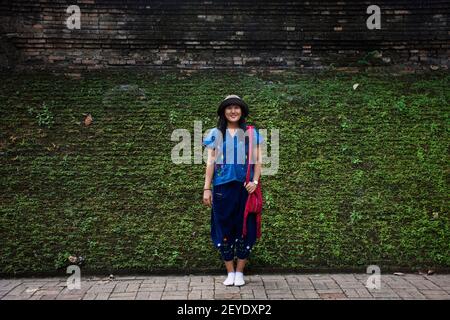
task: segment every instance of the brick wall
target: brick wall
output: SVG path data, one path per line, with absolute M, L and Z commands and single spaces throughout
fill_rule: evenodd
M 143 68 L 160 69 L 173 68 L 192 69 L 251 68 L 262 67 L 279 69 L 312 70 L 332 68 L 358 71 L 362 68 L 393 68 L 409 71 L 432 69 L 449 69 L 450 31 L 449 23 L 450 0 L 358 1 L 354 0 L 334 1 L 196 1 L 90 0 L 76 1 L 18 0 L 14 1 L 0 0 L 0 68 L 21 70 L 28 69 L 45 69 L 75 71 L 108 68 Z M 370 4 L 377 4 L 381 9 L 381 30 L 367 30 L 366 21 L 370 14 L 365 13 Z M 75 4 L 81 8 L 81 29 L 70 30 L 66 24 L 68 6 Z

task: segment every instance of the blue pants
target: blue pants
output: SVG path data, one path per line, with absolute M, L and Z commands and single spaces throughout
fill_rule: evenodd
M 213 200 L 211 214 L 211 237 L 215 247 L 219 250 L 224 261 L 229 261 L 233 260 L 235 255 L 240 259 L 245 259 L 249 257 L 252 248 L 256 241 L 256 218 L 253 214 L 248 216 L 247 225 L 247 234 L 244 238 L 242 234 L 244 211 L 248 193 L 241 181 L 232 181 L 227 183 L 219 185 L 213 187 Z

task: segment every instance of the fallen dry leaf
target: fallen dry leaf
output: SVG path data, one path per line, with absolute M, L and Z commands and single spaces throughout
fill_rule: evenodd
M 85 126 L 89 126 L 93 121 L 93 119 L 91 115 L 92 114 L 88 114 L 85 118 L 84 120 L 84 124 Z

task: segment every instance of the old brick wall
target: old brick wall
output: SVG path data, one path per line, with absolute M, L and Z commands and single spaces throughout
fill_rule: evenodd
M 4 69 L 45 69 L 71 71 L 121 67 L 161 69 L 172 68 L 192 69 L 251 68 L 262 67 L 301 70 L 313 70 L 331 68 L 357 70 L 363 67 L 386 68 L 399 68 L 403 70 L 448 69 L 450 28 L 449 24 L 450 0 L 359 1 L 355 0 L 331 1 L 220 1 L 216 0 L 156 1 L 130 0 L 126 1 L 110 0 L 57 1 L 43 0 L 0 0 L 0 67 Z M 366 21 L 370 15 L 366 13 L 367 6 L 377 4 L 381 9 L 381 30 L 367 30 Z M 81 29 L 70 30 L 65 23 L 70 14 L 65 11 L 70 5 L 79 5 L 81 12 Z

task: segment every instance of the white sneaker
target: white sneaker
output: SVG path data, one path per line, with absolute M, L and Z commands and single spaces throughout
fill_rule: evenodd
M 241 272 L 236 272 L 235 275 L 234 282 L 234 286 L 243 286 L 245 284 L 244 277 L 243 273 Z
M 229 272 L 227 277 L 225 281 L 222 283 L 226 286 L 230 286 L 234 284 L 235 276 L 235 272 Z

